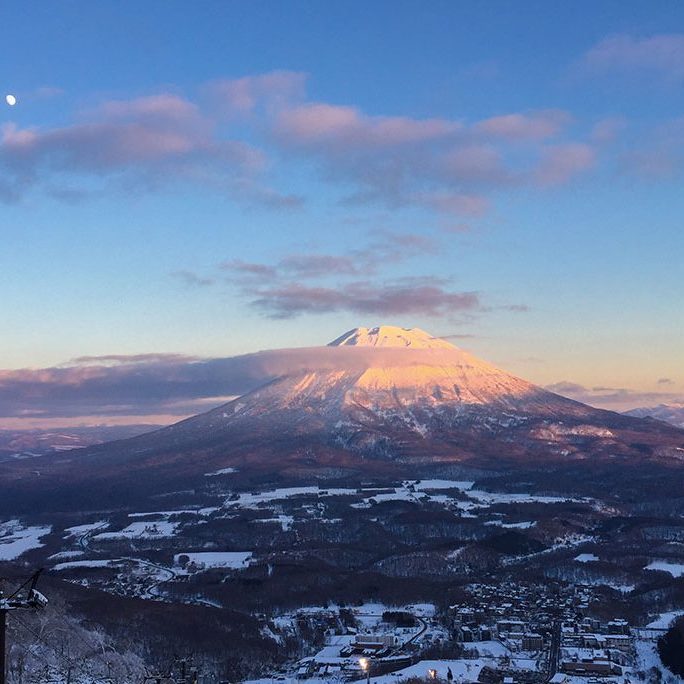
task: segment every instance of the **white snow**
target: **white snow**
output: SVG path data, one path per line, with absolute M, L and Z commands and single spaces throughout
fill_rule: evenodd
M 155 516 L 167 518 L 178 515 L 185 514 L 203 516 L 207 516 L 219 510 L 219 507 L 204 507 L 206 508 L 192 509 L 183 509 L 159 511 L 139 512 L 131 513 L 127 514 L 129 518 L 139 518 Z
M 674 611 L 663 612 L 654 620 L 647 625 L 648 628 L 659 629 L 667 629 L 677 617 L 684 615 L 684 610 L 672 610 Z
M 76 558 L 84 555 L 84 551 L 80 550 L 74 550 L 72 551 L 64 551 L 53 554 L 48 557 L 48 560 L 64 560 L 72 558 Z
M 136 522 L 132 523 L 122 530 L 113 532 L 106 532 L 95 535 L 94 540 L 100 541 L 104 540 L 125 539 L 155 539 L 174 536 L 178 529 L 179 523 L 164 521 L 156 522 Z
M 229 499 L 225 501 L 225 507 L 236 506 L 243 508 L 252 508 L 257 507 L 261 504 L 281 500 L 302 496 L 316 496 L 320 497 L 329 496 L 349 496 L 357 494 L 357 490 L 343 488 L 339 489 L 335 488 L 322 489 L 317 486 L 303 486 L 299 487 L 279 488 L 273 490 L 262 492 L 245 492 L 239 493 L 237 499 Z
M 349 331 L 327 345 L 330 346 L 353 346 L 393 348 L 432 349 L 445 349 L 452 350 L 456 347 L 443 339 L 437 338 L 418 328 L 404 328 L 386 325 L 382 325 L 373 328 L 359 327 Z
M 189 552 L 174 555 L 174 564 L 179 566 L 179 560 L 181 556 L 187 556 L 190 562 L 200 567 L 209 568 L 221 568 L 242 569 L 248 566 L 249 562 L 253 556 L 252 552 Z
M 93 559 L 89 560 L 71 561 L 57 564 L 52 569 L 58 571 L 79 568 L 86 568 L 109 567 L 116 565 L 117 561 L 111 559 L 103 560 Z
M 599 557 L 594 554 L 590 553 L 583 553 L 575 557 L 574 560 L 581 563 L 593 562 L 600 561 Z
M 51 526 L 24 526 L 19 520 L 13 519 L 0 524 L 0 561 L 9 561 L 14 560 L 29 550 L 45 546 L 39 539 L 50 534 L 52 530 Z
M 684 564 L 665 561 L 653 561 L 643 569 L 666 572 L 670 574 L 674 577 L 680 577 L 684 575 Z
M 220 469 L 216 471 L 204 474 L 205 477 L 209 477 L 220 476 L 229 474 L 237 472 L 237 469 L 232 467 L 228 467 L 226 468 Z
M 260 519 L 254 520 L 254 522 L 259 523 L 279 523 L 281 526 L 283 531 L 287 531 L 291 529 L 294 522 L 294 517 L 289 515 L 278 515 L 276 518 Z
M 526 521 L 514 523 L 506 523 L 499 520 L 494 520 L 490 521 L 486 521 L 485 525 L 492 526 L 496 526 L 501 527 L 505 529 L 528 529 L 536 526 L 536 521 Z
M 105 521 L 96 521 L 98 522 L 89 523 L 71 527 L 64 529 L 65 537 L 80 536 L 97 529 L 105 529 L 110 525 Z
M 422 491 L 429 490 L 436 490 L 455 489 L 463 491 L 471 489 L 474 485 L 474 481 L 460 481 L 437 479 L 429 479 L 412 482 L 410 481 L 405 481 L 404 486 L 408 486 L 413 485 L 414 489 Z

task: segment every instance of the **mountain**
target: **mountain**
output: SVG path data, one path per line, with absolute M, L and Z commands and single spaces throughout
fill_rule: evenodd
M 428 468 L 462 465 L 481 468 L 544 467 L 559 463 L 678 462 L 684 454 L 684 433 L 674 427 L 598 409 L 564 398 L 508 373 L 422 330 L 382 326 L 350 330 L 326 347 L 271 352 L 286 359 L 290 367 L 269 382 L 216 409 L 145 435 L 30 462 L 9 464 L 0 477 L 9 503 L 27 505 L 37 497 L 59 500 L 61 505 L 75 506 L 86 500 L 93 502 L 132 500 L 151 495 L 206 486 L 206 474 L 231 468 L 235 484 L 246 487 L 259 483 L 327 481 L 358 477 L 412 477 Z
M 680 428 L 684 428 L 684 404 L 680 403 L 672 404 L 660 404 L 656 406 L 638 408 L 627 411 L 625 415 L 641 418 L 653 418 L 670 424 Z
M 67 451 L 102 443 L 132 437 L 156 429 L 156 425 L 141 424 L 137 425 L 105 426 L 107 425 L 56 428 L 50 429 L 0 429 L 0 461 L 11 459 L 29 458 L 34 456 L 56 451 Z

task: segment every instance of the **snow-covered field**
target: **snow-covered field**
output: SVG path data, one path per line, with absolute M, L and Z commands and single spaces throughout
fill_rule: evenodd
M 210 568 L 220 568 L 241 569 L 246 568 L 253 555 L 252 552 L 188 552 L 174 555 L 174 565 L 180 565 L 180 559 L 184 556 L 188 558 L 190 563 L 192 563 L 199 567 Z
M 599 557 L 594 554 L 590 553 L 582 553 L 575 557 L 574 560 L 581 563 L 595 562 L 599 561 Z
M 674 577 L 679 577 L 684 576 L 684 564 L 667 561 L 653 561 L 643 569 L 648 570 L 667 572 Z
M 110 559 L 106 560 L 94 559 L 89 560 L 69 561 L 56 564 L 52 569 L 57 571 L 81 568 L 92 568 L 111 567 L 116 565 L 118 561 Z
M 100 520 L 96 522 L 90 523 L 69 527 L 64 530 L 65 537 L 78 537 L 93 531 L 100 529 L 105 529 L 109 526 L 109 522 Z
M 174 536 L 178 529 L 179 523 L 164 521 L 156 522 L 136 522 L 132 523 L 125 528 L 119 531 L 100 533 L 94 536 L 94 540 L 99 541 L 125 539 L 156 539 Z
M 13 519 L 0 524 L 0 561 L 10 561 L 15 560 L 24 553 L 30 550 L 44 546 L 41 539 L 50 534 L 52 530 L 51 526 L 24 526 L 19 520 Z
M 658 617 L 648 624 L 646 628 L 659 629 L 667 629 L 677 617 L 684 615 L 684 610 L 674 610 L 661 613 Z

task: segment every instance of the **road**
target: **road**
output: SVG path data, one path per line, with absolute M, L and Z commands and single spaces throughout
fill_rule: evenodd
M 549 656 L 549 671 L 548 669 L 549 681 L 557 672 L 560 658 L 561 636 L 561 623 L 559 619 L 553 622 L 553 628 Z
M 159 585 L 165 582 L 171 581 L 177 577 L 177 573 L 171 569 L 143 559 L 132 557 L 121 557 L 114 559 L 110 559 L 114 562 L 119 561 L 127 561 L 135 563 L 139 565 L 154 569 L 157 580 L 145 589 L 144 593 L 140 595 L 140 598 L 161 598 L 157 589 Z M 110 523 L 106 522 L 95 528 L 89 530 L 79 537 L 78 543 L 83 551 L 89 551 L 90 541 L 91 537 L 99 531 L 108 527 Z M 158 573 L 164 573 L 165 576 L 160 577 Z

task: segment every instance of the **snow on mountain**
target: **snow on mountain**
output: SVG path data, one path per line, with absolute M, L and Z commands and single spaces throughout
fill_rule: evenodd
M 315 472 L 323 478 L 349 473 L 392 473 L 403 478 L 414 476 L 416 464 L 467 463 L 488 467 L 503 463 L 587 461 L 615 463 L 618 457 L 638 462 L 648 459 L 684 461 L 684 433 L 676 428 L 590 407 L 540 388 L 421 330 L 383 326 L 351 330 L 328 346 L 267 352 L 254 355 L 263 365 L 270 381 L 219 407 L 154 432 L 123 441 L 51 456 L 49 462 L 12 462 L 0 476 L 7 506 L 30 506 L 32 501 L 46 495 L 65 505 L 102 505 L 102 489 L 90 487 L 92 482 L 107 481 L 107 495 L 116 500 L 149 496 L 150 492 L 185 490 L 194 481 L 207 482 L 206 473 L 231 472 L 231 482 L 282 476 L 307 483 Z
M 418 328 L 403 328 L 385 325 L 371 328 L 360 327 L 352 329 L 328 344 L 328 346 L 363 346 L 393 348 L 429 349 L 455 349 L 454 345 L 441 338 L 437 338 Z
M 651 407 L 636 408 L 625 412 L 625 415 L 641 418 L 649 417 L 672 424 L 676 427 L 684 428 L 684 403 L 674 403 L 670 404 L 662 404 Z
M 417 404 L 435 406 L 447 404 L 473 405 L 496 404 L 511 406 L 523 398 L 539 395 L 543 390 L 481 360 L 445 341 L 416 328 L 407 329 L 390 326 L 381 326 L 373 328 L 354 328 L 329 344 L 330 351 L 339 349 L 339 355 L 328 356 L 328 366 L 290 374 L 244 397 L 235 404 L 234 413 L 249 411 L 255 404 L 283 408 L 315 403 L 325 406 L 325 411 L 353 407 L 371 409 L 398 409 Z M 545 392 L 549 398 L 556 396 Z

